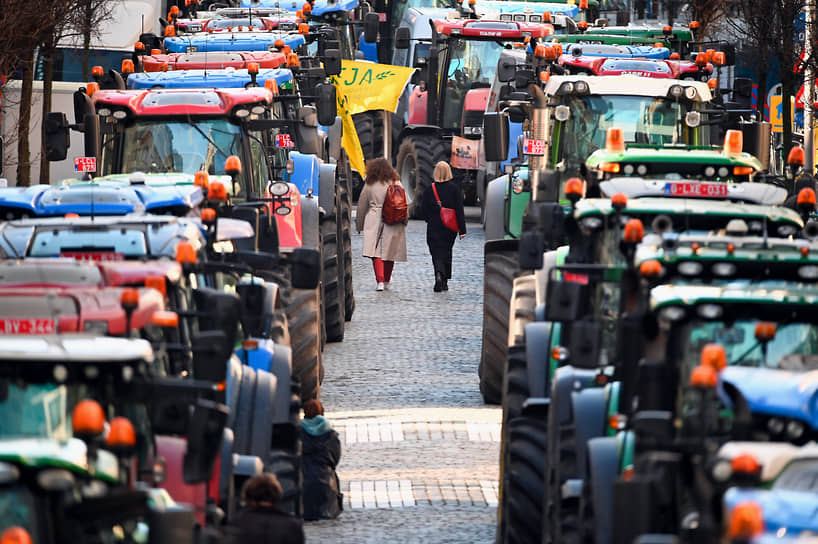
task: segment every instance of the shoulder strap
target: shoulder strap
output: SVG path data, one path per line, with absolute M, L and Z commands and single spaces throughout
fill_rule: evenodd
M 437 191 L 435 183 L 433 181 L 432 186 L 432 188 L 437 202 L 439 206 L 441 205 L 441 201 Z

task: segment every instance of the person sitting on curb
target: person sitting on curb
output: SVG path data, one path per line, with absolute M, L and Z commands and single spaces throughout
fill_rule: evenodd
M 337 432 L 333 430 L 324 415 L 323 405 L 317 400 L 309 400 L 304 405 L 304 417 L 300 431 L 302 444 L 303 508 L 303 516 L 304 520 L 335 519 L 343 509 L 343 496 L 340 491 L 340 484 L 336 471 L 341 455 L 341 445 Z
M 254 544 L 304 544 L 303 522 L 294 516 L 281 510 L 279 506 L 282 496 L 282 487 L 274 473 L 263 473 L 250 478 L 242 488 L 242 501 L 246 508 L 238 513 L 231 524 L 235 526 L 241 536 L 241 542 L 246 542 Z

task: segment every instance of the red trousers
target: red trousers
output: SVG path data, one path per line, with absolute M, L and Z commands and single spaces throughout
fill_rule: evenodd
M 394 262 L 389 260 L 385 261 L 380 258 L 372 258 L 374 273 L 375 271 L 376 282 L 381 283 L 390 283 Z

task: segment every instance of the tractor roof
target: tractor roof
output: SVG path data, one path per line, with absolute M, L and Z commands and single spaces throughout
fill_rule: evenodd
M 146 72 L 157 72 L 162 70 L 165 65 L 171 70 L 209 69 L 228 68 L 246 68 L 248 63 L 253 62 L 258 63 L 260 68 L 277 68 L 287 63 L 285 53 L 274 51 L 257 51 L 249 52 L 176 53 L 145 56 L 141 57 L 142 64 Z M 138 74 L 132 74 L 129 78 Z
M 620 58 L 633 58 L 640 57 L 650 59 L 667 59 L 670 55 L 670 50 L 665 47 L 620 45 L 606 44 L 588 44 L 568 43 L 563 46 L 564 56 L 572 56 L 576 52 L 581 52 L 581 56 Z
M 628 200 L 627 205 L 622 214 L 631 216 L 646 215 L 662 215 L 688 217 L 699 216 L 724 221 L 724 226 L 729 219 L 739 218 L 750 222 L 750 233 L 759 232 L 762 229 L 754 230 L 754 221 L 771 223 L 777 226 L 788 225 L 800 230 L 804 224 L 799 214 L 789 208 L 724 201 L 726 200 L 675 199 L 647 197 Z M 613 215 L 617 211 L 612 208 L 610 198 L 593 198 L 579 200 L 576 205 L 575 218 L 580 219 L 585 217 Z
M 739 201 L 753 204 L 772 205 L 781 204 L 787 197 L 786 189 L 770 184 L 745 182 L 732 183 L 720 182 L 706 178 L 698 181 L 687 181 L 682 183 L 703 185 L 708 189 L 707 184 L 719 184 L 718 191 L 713 191 L 711 195 L 704 191 L 688 191 L 686 196 L 679 196 L 674 198 L 685 198 L 684 202 L 690 202 L 686 199 L 709 199 L 707 206 L 712 206 L 710 200 L 729 201 Z M 630 199 L 641 199 L 647 197 L 664 197 L 673 196 L 673 188 L 670 184 L 683 182 L 679 180 L 659 179 L 647 179 L 636 176 L 632 177 L 616 177 L 599 183 L 602 194 L 609 197 L 620 192 Z M 776 214 L 780 212 L 785 208 L 773 208 Z M 667 205 L 674 206 L 669 200 Z
M 294 49 L 306 43 L 304 37 L 300 34 L 280 32 L 254 32 L 243 31 L 237 32 L 204 33 L 164 38 L 163 46 L 171 53 L 229 51 L 272 51 L 277 41 L 282 40 L 284 44 Z
M 502 38 L 510 39 L 542 38 L 553 34 L 553 26 L 542 24 L 532 24 L 525 22 L 480 20 L 470 19 L 448 19 L 444 20 L 436 20 L 434 24 L 437 32 L 444 35 L 491 39 Z
M 244 88 L 253 83 L 251 76 L 246 68 L 238 69 L 230 67 L 222 69 L 187 69 L 181 70 L 135 73 L 128 77 L 127 84 L 129 89 L 181 88 L 185 89 L 196 88 L 214 88 L 218 89 L 233 88 Z M 285 68 L 268 68 L 258 70 L 256 80 L 258 85 L 263 87 L 266 80 L 274 80 L 279 85 L 292 81 L 293 77 L 292 72 Z
M 95 477 L 107 481 L 112 484 L 117 483 L 119 476 L 119 461 L 112 453 L 102 449 L 97 449 L 96 456 L 93 464 L 89 462 L 87 446 L 81 439 L 70 438 L 66 441 L 57 440 L 52 438 L 15 438 L 5 437 L 0 442 L 0 461 L 17 464 L 34 469 L 47 469 L 57 467 L 67 469 L 72 473 Z
M 169 90 L 165 89 L 153 90 L 107 90 L 94 93 L 93 100 L 98 108 L 103 104 L 123 107 L 140 116 L 158 115 L 227 115 L 238 105 L 262 104 L 271 105 L 273 98 L 272 92 L 264 88 L 251 88 L 247 89 L 203 89 L 195 90 L 181 89 Z
M 668 97 L 672 86 L 692 87 L 696 90 L 695 102 L 708 102 L 712 99 L 712 95 L 706 83 L 701 82 L 664 79 L 644 78 L 632 75 L 622 75 L 615 78 L 600 76 L 571 75 L 573 76 L 552 76 L 545 85 L 545 94 L 553 96 L 561 93 L 561 87 L 563 83 L 568 82 L 585 81 L 589 88 L 589 95 L 618 95 L 656 97 Z
M 792 282 L 776 281 L 751 282 L 740 280 L 721 285 L 665 284 L 653 288 L 650 295 L 652 309 L 657 310 L 670 306 L 691 307 L 707 304 L 723 306 L 728 305 L 733 317 L 758 318 L 776 319 L 772 316 L 777 314 L 784 320 L 788 314 L 793 320 L 818 321 L 818 314 L 813 310 L 818 302 L 818 286 Z M 759 310 L 762 305 L 764 309 L 764 314 Z
M 574 4 L 547 2 L 537 2 L 506 0 L 483 0 L 476 5 L 477 12 L 481 17 L 492 18 L 498 18 L 501 20 L 518 20 L 513 18 L 499 17 L 499 14 L 528 14 L 527 22 L 537 22 L 536 18 L 532 19 L 530 15 L 539 15 L 539 21 L 542 22 L 542 13 L 549 12 L 552 14 L 562 14 L 572 18 L 576 17 L 579 12 L 578 6 Z
M 25 363 L 33 361 L 72 364 L 93 363 L 102 365 L 147 362 L 153 362 L 153 350 L 149 342 L 141 339 L 132 339 L 96 336 L 83 334 L 66 335 L 0 336 L 0 372 L 10 363 L 18 362 Z

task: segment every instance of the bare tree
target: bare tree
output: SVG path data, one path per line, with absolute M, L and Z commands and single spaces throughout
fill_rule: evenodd
M 731 17 L 725 18 L 735 34 L 743 43 L 745 50 L 752 51 L 756 62 L 751 63 L 755 71 L 755 75 L 758 82 L 758 100 L 759 108 L 763 110 L 763 106 L 766 102 L 766 95 L 769 64 L 773 54 L 773 43 L 777 38 L 777 27 L 776 22 L 772 15 L 774 13 L 777 0 L 748 0 L 734 4 L 738 17 Z
M 801 77 L 794 69 L 800 61 L 800 49 L 796 49 L 795 38 L 796 20 L 804 9 L 804 0 L 776 0 L 776 12 L 775 12 L 779 41 L 773 44 L 773 49 L 780 65 L 782 91 L 783 151 L 783 157 L 787 156 L 792 145 L 792 113 L 789 107 L 791 99 L 795 94 Z
M 712 30 L 720 25 L 726 14 L 726 0 L 689 0 L 688 5 L 692 20 L 699 22 L 699 29 L 697 33 L 696 39 L 701 41 L 712 37 Z

